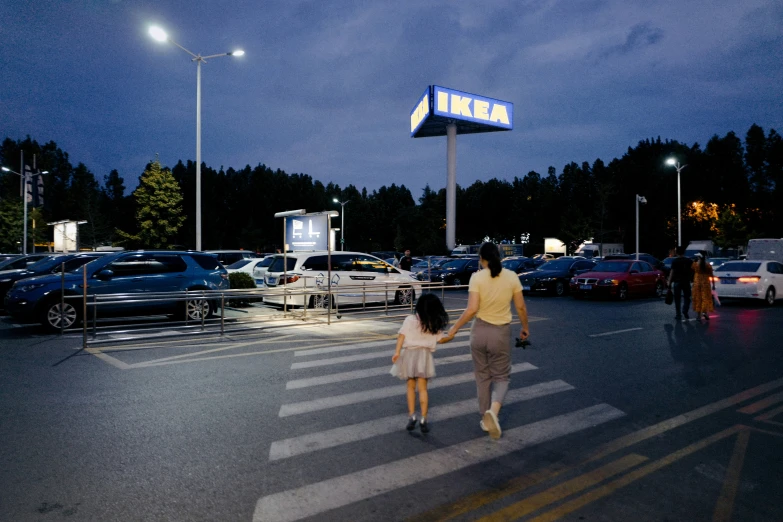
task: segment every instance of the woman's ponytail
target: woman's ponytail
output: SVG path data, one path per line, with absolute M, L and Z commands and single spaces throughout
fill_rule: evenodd
M 488 263 L 488 267 L 493 278 L 498 276 L 502 269 L 499 250 L 497 246 L 493 243 L 487 242 L 482 244 L 479 251 L 479 256 Z

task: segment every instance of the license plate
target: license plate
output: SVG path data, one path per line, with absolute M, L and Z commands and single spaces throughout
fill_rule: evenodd
M 591 290 L 592 288 L 592 284 L 581 284 L 579 288 L 581 289 L 579 290 Z
M 530 286 L 526 285 L 523 285 L 522 287 L 523 291 L 530 291 Z
M 721 279 L 721 284 L 736 284 L 736 280 L 732 279 Z

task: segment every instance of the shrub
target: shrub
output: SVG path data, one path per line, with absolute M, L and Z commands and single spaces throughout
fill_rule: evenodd
M 250 274 L 243 272 L 234 272 L 229 274 L 229 289 L 251 289 L 256 288 L 256 283 Z M 237 298 L 229 300 L 227 304 L 230 306 L 244 306 L 249 304 L 249 299 L 235 299 Z

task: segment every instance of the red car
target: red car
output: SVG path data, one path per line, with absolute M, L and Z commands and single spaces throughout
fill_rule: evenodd
M 645 261 L 627 260 L 610 260 L 601 262 L 588 272 L 580 274 L 570 280 L 571 295 L 577 298 L 589 295 L 616 297 L 622 301 L 632 295 L 655 296 L 660 297 L 664 294 L 665 286 L 665 279 L 664 274 Z

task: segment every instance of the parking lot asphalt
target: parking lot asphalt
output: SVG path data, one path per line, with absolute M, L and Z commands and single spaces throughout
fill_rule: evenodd
M 400 318 L 346 313 L 330 325 L 293 322 L 277 327 L 205 337 L 184 336 L 167 326 L 142 336 L 83 346 L 80 335 L 51 336 L 35 326 L 16 326 L 7 318 L 0 322 L 0 492 L 0 520 L 299 520 L 782 520 L 783 508 L 776 499 L 783 480 L 776 464 L 783 458 L 783 356 L 779 348 L 783 309 L 733 301 L 717 309 L 708 324 L 674 322 L 672 308 L 655 298 L 624 302 L 528 297 L 532 347 L 514 350 L 511 392 L 500 416 L 505 436 L 493 443 L 479 429 L 466 333 L 436 351 L 437 375 L 430 383 L 431 433 L 405 432 L 404 386 L 387 374 Z M 451 291 L 447 295 L 453 319 L 466 299 L 465 291 Z

